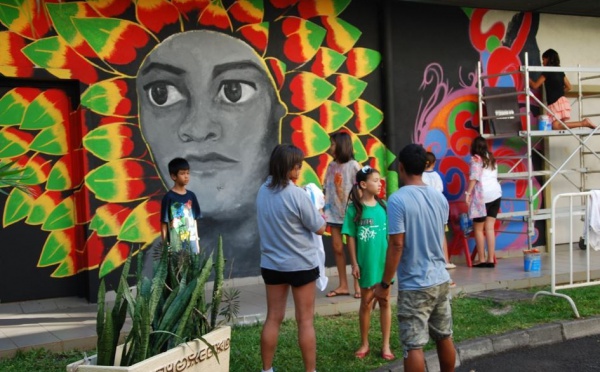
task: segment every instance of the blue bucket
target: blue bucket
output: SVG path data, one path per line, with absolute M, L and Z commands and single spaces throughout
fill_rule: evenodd
M 541 115 L 539 116 L 538 117 L 538 130 L 543 131 L 552 130 L 552 122 L 550 121 L 550 117 L 547 115 Z
M 541 254 L 539 253 L 525 253 L 524 256 L 524 271 L 527 272 L 540 272 L 541 270 Z

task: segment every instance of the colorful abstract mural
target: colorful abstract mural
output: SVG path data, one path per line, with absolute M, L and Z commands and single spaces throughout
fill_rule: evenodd
M 0 74 L 6 78 L 19 78 L 25 86 L 28 80 L 76 80 L 80 86 L 79 107 L 69 107 L 60 91 L 18 87 L 8 89 L 0 98 L 0 164 L 17 159 L 17 166 L 26 168 L 27 183 L 37 191 L 29 196 L 13 189 L 4 206 L 3 226 L 21 223 L 47 232 L 45 243 L 39 250 L 38 267 L 53 267 L 52 278 L 64 278 L 97 268 L 99 276 L 104 276 L 122 265 L 128 255 L 145 250 L 160 236 L 160 201 L 169 184 L 158 168 L 170 159 L 159 159 L 140 123 L 142 87 L 136 87 L 141 67 L 150 55 L 157 55 L 167 40 L 175 35 L 198 30 L 222 34 L 248 46 L 260 61 L 285 112 L 277 126 L 275 142 L 293 142 L 306 153 L 306 165 L 299 182 L 320 184 L 331 157 L 327 154 L 330 133 L 344 129 L 352 134 L 356 159 L 380 169 L 384 178 L 394 157 L 380 137 L 383 112 L 363 94 L 381 62 L 381 53 L 372 47 L 361 45 L 362 30 L 342 17 L 351 0 L 162 0 L 144 1 L 102 0 L 66 2 L 51 0 L 0 0 Z M 223 234 L 226 254 L 235 276 L 257 275 L 259 253 L 256 233 L 245 232 L 236 241 L 226 239 L 251 214 L 235 202 L 241 193 L 234 190 L 225 195 L 213 191 L 215 200 L 230 199 L 227 209 L 202 210 L 207 223 L 203 232 L 200 220 L 201 239 L 209 248 L 216 240 L 215 232 Z M 190 187 L 198 194 L 205 195 L 201 180 Z M 244 146 L 244 131 L 253 132 L 251 127 L 242 129 L 238 146 Z M 228 221 L 219 228 L 212 228 L 222 220 Z M 206 206 L 214 202 L 205 197 Z M 165 91 L 174 92 L 166 83 Z M 201 51 L 209 56 L 211 49 Z
M 447 183 L 447 197 L 451 204 L 451 224 L 455 233 L 450 245 L 453 254 L 461 254 L 463 242 L 457 218 L 458 214 L 467 210 L 463 195 L 468 183 L 471 142 L 479 133 L 478 91 L 477 84 L 478 75 L 476 62 L 467 71 L 468 79 L 460 81 L 460 86 L 451 86 L 444 75 L 455 71 L 445 71 L 443 66 L 435 62 L 426 67 L 420 89 L 432 93 L 427 95 L 421 100 L 412 141 L 422 144 L 436 155 L 439 160 L 436 165 L 436 170 L 443 174 Z M 530 13 L 516 14 L 509 25 L 499 22 L 483 27 L 483 19 L 489 11 L 484 9 L 462 9 L 469 20 L 468 34 L 471 45 L 480 56 L 481 66 L 481 75 L 494 75 L 519 70 L 523 62 L 525 47 L 535 48 L 535 23 L 540 21 Z M 527 152 L 526 143 L 518 138 L 491 140 L 491 149 L 498 160 L 499 173 L 526 171 L 526 164 L 520 160 Z M 496 221 L 496 249 L 505 251 L 521 249 L 527 245 L 527 224 L 519 222 Z M 528 197 L 527 180 L 504 179 L 502 183 L 503 196 L 501 212 L 526 211 L 528 206 L 524 200 Z M 500 87 L 514 87 L 518 90 L 525 89 L 521 74 L 510 74 L 482 81 L 485 86 Z M 539 182 L 534 180 L 534 194 L 540 188 Z M 534 208 L 539 209 L 543 200 L 539 197 Z M 539 232 L 536 228 L 533 243 L 538 239 Z M 524 111 L 523 97 L 519 97 L 522 105 Z

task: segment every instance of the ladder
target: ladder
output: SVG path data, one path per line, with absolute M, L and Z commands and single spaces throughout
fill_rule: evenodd
M 535 104 L 548 113 L 552 122 L 557 119 L 544 102 L 535 96 L 528 84 L 531 72 L 577 72 L 579 120 L 585 118 L 600 117 L 600 113 L 586 113 L 595 98 L 599 102 L 600 94 L 584 94 L 582 81 L 600 81 L 600 68 L 530 66 L 527 52 L 524 64 L 519 69 L 496 74 L 484 74 L 482 63 L 478 61 L 478 83 L 479 127 L 480 135 L 489 140 L 505 139 L 513 139 L 517 138 L 525 143 L 525 153 L 520 156 L 510 157 L 513 163 L 508 171 L 498 174 L 499 181 L 508 180 L 527 183 L 526 199 L 516 199 L 525 202 L 526 207 L 522 210 L 516 210 L 499 213 L 498 220 L 527 223 L 527 248 L 532 249 L 536 221 L 551 219 L 551 208 L 543 208 L 539 205 L 541 193 L 557 178 L 562 177 L 579 192 L 589 191 L 590 187 L 587 183 L 587 175 L 600 172 L 600 170 L 591 168 L 591 164 L 600 165 L 600 151 L 592 149 L 591 138 L 600 135 L 600 126 L 594 129 L 584 128 L 568 128 L 563 121 L 559 120 L 565 129 L 545 131 L 532 127 L 533 108 Z M 549 137 L 566 137 L 567 135 L 577 140 L 574 148 L 570 149 L 570 153 L 559 163 L 552 162 L 547 154 L 547 146 L 540 148 Z M 489 87 L 489 79 L 521 74 L 525 87 L 519 91 L 515 88 L 513 92 L 490 94 L 484 94 L 484 87 Z M 525 130 L 517 130 L 512 133 L 484 133 L 484 122 L 491 130 L 493 120 L 524 118 Z M 501 110 L 483 115 L 485 106 L 492 100 L 513 97 L 516 102 L 522 96 L 526 110 L 517 112 L 513 110 Z M 563 210 L 559 208 L 554 212 L 558 215 L 575 213 L 583 216 L 585 205 L 573 210 Z M 538 157 L 546 169 L 534 169 L 533 155 Z M 579 167 L 569 167 L 569 162 L 575 158 L 579 159 Z M 540 185 L 538 190 L 534 191 L 534 183 L 537 178 Z M 573 182 L 573 176 L 578 179 L 579 183 Z M 525 167 L 525 171 L 517 171 Z

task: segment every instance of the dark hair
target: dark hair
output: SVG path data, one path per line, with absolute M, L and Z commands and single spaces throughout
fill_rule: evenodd
M 547 63 L 548 66 L 560 66 L 560 59 L 558 53 L 553 49 L 548 49 L 542 54 L 542 58 L 546 58 L 548 60 Z
M 426 168 L 427 168 L 436 162 L 436 158 L 435 154 L 431 152 L 427 152 L 426 155 Z
M 335 133 L 330 136 L 331 141 L 335 144 L 335 151 L 333 155 L 335 161 L 342 164 L 347 162 L 353 159 L 354 157 L 352 141 L 350 134 L 344 131 L 340 131 Z
M 472 156 L 477 155 L 482 158 L 484 167 L 490 166 L 491 170 L 496 168 L 496 161 L 492 153 L 489 152 L 486 140 L 482 136 L 478 136 L 472 141 L 470 152 Z
M 422 175 L 426 167 L 427 160 L 426 155 L 426 151 L 422 145 L 416 144 L 409 144 L 404 147 L 398 154 L 398 161 L 403 165 L 405 172 L 409 175 Z
M 182 170 L 189 170 L 190 168 L 188 161 L 180 157 L 172 159 L 168 164 L 169 175 L 177 176 L 178 172 Z
M 289 182 L 288 173 L 297 166 L 301 166 L 304 158 L 303 152 L 296 146 L 289 144 L 278 144 L 273 150 L 270 157 L 269 168 L 269 174 L 271 177 L 271 181 L 268 187 L 272 189 L 285 188 Z
M 360 170 L 356 173 L 355 183 L 352 187 L 348 197 L 348 203 L 352 202 L 356 210 L 356 214 L 354 218 L 354 222 L 358 223 L 362 217 L 362 213 L 363 207 L 360 201 L 360 182 L 367 181 L 370 175 L 375 173 L 379 174 L 380 172 L 376 169 L 369 166 L 365 166 Z M 375 197 L 376 201 L 386 210 L 385 204 L 376 194 Z

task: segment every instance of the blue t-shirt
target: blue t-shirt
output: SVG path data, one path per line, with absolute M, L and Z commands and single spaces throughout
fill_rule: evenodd
M 168 224 L 168 230 L 167 241 L 169 242 L 171 249 L 175 251 L 183 249 L 187 249 L 192 252 L 199 253 L 199 240 L 196 220 L 201 217 L 201 212 L 199 204 L 195 195 L 192 191 L 186 190 L 186 194 L 179 194 L 171 190 L 169 190 L 162 199 L 161 208 L 161 222 Z
M 270 178 L 259 189 L 256 200 L 258 227 L 261 251 L 261 268 L 287 272 L 313 269 L 319 265 L 317 257 L 318 243 L 315 239 L 319 236 L 313 234 L 325 225 L 325 221 L 313 205 L 309 197 L 304 190 L 290 182 L 285 188 L 273 190 L 267 187 Z
M 449 205 L 446 199 L 441 193 L 429 186 L 404 186 L 391 195 L 388 201 L 388 233 L 391 235 L 405 233 L 405 242 L 401 260 L 397 268 L 398 290 L 415 290 L 427 288 L 449 281 L 450 277 L 445 267 L 445 260 L 443 249 L 444 226 L 447 222 L 449 213 Z

